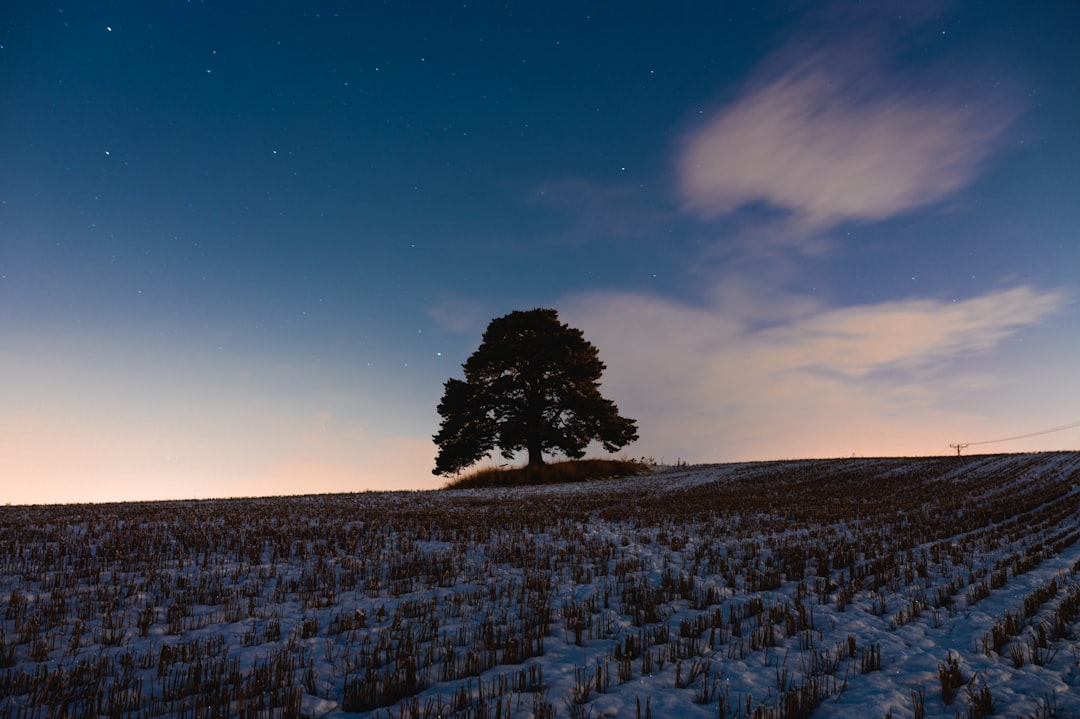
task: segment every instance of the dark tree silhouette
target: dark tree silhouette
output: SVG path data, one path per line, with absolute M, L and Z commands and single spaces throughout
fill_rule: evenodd
M 452 474 L 489 455 L 496 446 L 508 460 L 519 450 L 527 450 L 529 465 L 543 464 L 543 453 L 557 451 L 573 458 L 581 458 L 589 442 L 597 441 L 610 453 L 638 439 L 636 421 L 619 416 L 617 405 L 599 395 L 599 379 L 605 367 L 595 346 L 585 340 L 582 331 L 561 323 L 553 308 L 514 312 L 491 321 L 478 348 L 463 365 L 466 380 L 448 379 L 438 410 L 443 422 L 433 439 L 439 448 L 434 474 Z

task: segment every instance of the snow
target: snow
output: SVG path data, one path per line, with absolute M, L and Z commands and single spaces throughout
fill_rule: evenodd
M 0 717 L 93 716 L 438 717 L 829 717 L 1080 716 L 1080 452 L 960 457 L 818 460 L 659 468 L 649 476 L 578 484 L 528 488 L 96 505 L 0 507 Z M 952 702 L 944 702 L 942 674 L 954 661 L 960 676 Z

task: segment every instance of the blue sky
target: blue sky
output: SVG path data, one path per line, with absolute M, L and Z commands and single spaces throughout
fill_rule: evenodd
M 553 307 L 597 346 L 607 366 L 602 391 L 639 424 L 641 438 L 626 454 L 693 461 L 948 453 L 950 443 L 1001 439 L 1078 421 L 1080 227 L 1080 53 L 1072 37 L 1080 12 L 1072 3 L 982 3 L 710 3 L 682 9 L 623 3 L 280 3 L 18 3 L 0 13 L 0 158 L 0 378 L 0 478 L 5 502 L 56 502 L 430 488 L 442 384 L 476 347 L 487 321 L 515 309 Z M 1077 448 L 1076 428 L 1017 441 L 972 446 L 986 452 Z

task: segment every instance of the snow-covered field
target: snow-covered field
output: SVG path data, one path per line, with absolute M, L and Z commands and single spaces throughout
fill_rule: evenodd
M 1080 717 L 1080 452 L 935 458 L 803 461 L 667 468 L 645 477 L 545 488 L 40 507 L 0 507 L 0 717 L 345 717 L 761 717 Z

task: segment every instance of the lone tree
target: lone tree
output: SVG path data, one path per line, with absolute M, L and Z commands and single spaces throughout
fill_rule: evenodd
M 543 452 L 558 451 L 572 458 L 581 458 L 588 443 L 597 440 L 610 453 L 638 439 L 636 421 L 620 416 L 616 405 L 600 395 L 598 383 L 605 366 L 599 359 L 596 347 L 584 339 L 582 331 L 561 323 L 554 309 L 516 311 L 491 321 L 477 350 L 464 362 L 465 380 L 451 378 L 445 382 L 445 392 L 437 411 L 443 419 L 438 433 L 432 437 L 439 448 L 434 475 L 451 475 L 487 456 L 497 446 L 504 458 L 511 459 L 516 451 L 527 449 L 529 466 L 543 464 Z

